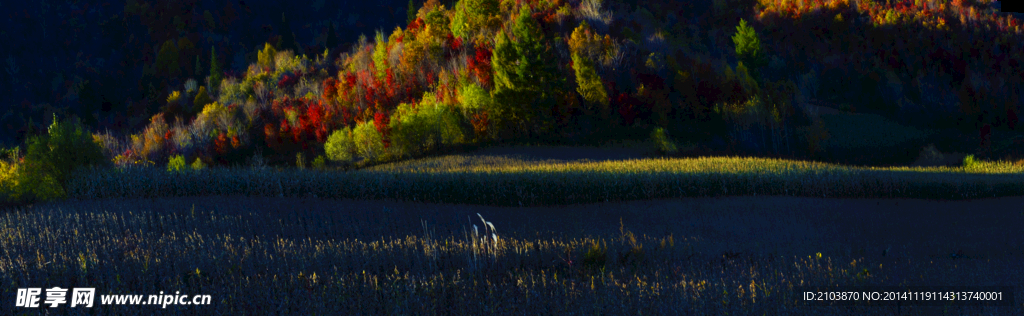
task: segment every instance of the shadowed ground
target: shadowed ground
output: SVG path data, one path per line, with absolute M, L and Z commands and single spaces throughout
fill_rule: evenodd
M 875 264 L 911 260 L 918 263 L 943 262 L 970 268 L 959 272 L 974 276 L 954 285 L 1020 285 L 1024 284 L 1024 233 L 1024 197 L 958 201 L 940 201 L 897 199 L 833 199 L 794 197 L 747 197 L 694 198 L 547 207 L 520 208 L 402 202 L 246 197 L 215 197 L 139 200 L 124 203 L 136 209 L 175 212 L 194 204 L 197 211 L 211 211 L 225 215 L 253 216 L 253 222 L 309 218 L 332 222 L 338 230 L 328 237 L 370 239 L 423 235 L 422 221 L 439 236 L 461 236 L 475 224 L 480 225 L 477 212 L 494 224 L 500 235 L 524 238 L 565 237 L 569 238 L 596 237 L 619 238 L 621 226 L 637 234 L 659 237 L 671 234 L 678 240 L 689 240 L 697 253 L 695 260 L 718 258 L 724 253 L 738 253 L 743 256 L 787 258 L 810 256 L 820 252 L 825 256 L 866 260 Z M 96 209 L 111 209 L 118 201 L 96 201 L 111 206 L 95 205 Z M 292 231 L 286 237 L 307 237 L 301 231 Z
M 81 275 L 105 279 L 97 287 L 124 293 L 180 286 L 195 291 L 200 284 L 226 301 L 216 309 L 244 314 L 274 306 L 307 306 L 321 300 L 358 299 L 369 305 L 416 302 L 422 294 L 401 292 L 406 286 L 386 286 L 382 289 L 344 277 L 369 274 L 373 278 L 409 271 L 416 281 L 458 270 L 487 281 L 485 289 L 472 282 L 425 285 L 428 292 L 449 289 L 475 293 L 484 301 L 500 299 L 503 305 L 544 310 L 568 306 L 567 300 L 581 299 L 586 303 L 571 308 L 594 308 L 598 296 L 613 300 L 603 309 L 625 304 L 620 312 L 642 310 L 647 314 L 676 315 L 687 309 L 703 314 L 722 314 L 721 309 L 771 315 L 858 315 L 1019 314 L 1022 309 L 1024 242 L 1024 197 L 949 202 L 900 199 L 836 199 L 758 196 L 672 199 L 547 207 L 498 207 L 410 202 L 228 196 L 118 200 L 66 201 L 32 207 L 4 219 L 26 225 L 21 229 L 11 229 L 5 247 L 12 259 L 0 258 L 0 264 L 19 268 L 11 280 L 59 280 L 71 286 L 82 285 Z M 863 306 L 851 309 L 793 305 L 786 286 L 842 284 L 861 278 L 861 272 L 874 285 L 1012 286 L 1016 290 L 1012 307 Z M 580 261 L 587 245 L 577 241 L 597 239 L 624 245 L 622 230 L 632 232 L 642 241 L 641 267 L 622 262 L 623 246 L 609 247 L 608 260 L 621 262 L 608 272 L 627 280 L 658 282 L 665 292 L 654 301 L 628 294 L 646 287 L 632 285 L 600 287 L 597 291 L 567 297 L 563 282 L 553 288 L 535 285 L 529 288 L 534 301 L 523 304 L 518 284 L 542 275 L 561 273 L 565 282 L 586 282 L 587 276 L 568 268 L 566 260 Z M 496 259 L 493 270 L 472 271 L 476 261 L 446 246 L 464 239 L 474 224 L 483 228 L 477 213 L 493 224 L 503 241 L 547 243 L 551 247 L 524 255 L 507 253 Z M 776 293 L 771 299 L 759 295 L 757 305 L 736 297 L 736 288 L 749 288 L 755 283 Z M 104 268 L 87 273 L 74 256 L 79 250 L 94 254 Z M 326 287 L 314 289 L 303 279 L 283 278 L 298 271 L 319 272 Z M 423 300 L 424 308 L 452 308 L 469 313 L 479 307 L 454 307 L 445 298 Z M 712 291 L 692 291 L 675 285 L 692 280 L 707 280 Z M 728 289 L 736 299 L 737 306 L 719 302 L 718 293 Z M 366 305 L 321 305 L 322 310 L 366 309 Z M 309 295 L 289 296 L 289 303 L 279 300 L 281 291 L 309 291 Z M 671 249 L 659 248 L 657 240 L 671 234 L 675 242 Z M 431 240 L 436 257 L 424 255 L 423 238 Z M 118 279 L 101 273 L 119 273 L 131 288 L 117 287 Z M 150 258 L 162 258 L 148 273 L 135 273 L 146 268 Z M 251 290 L 271 286 L 275 290 L 253 294 Z M 576 240 L 575 251 L 560 251 Z M 49 265 L 39 265 L 30 259 L 39 257 Z M 252 280 L 241 288 L 231 283 Z M 139 312 L 138 306 L 119 310 Z M 199 311 L 181 307 L 175 311 Z M 2 298 L 14 300 L 12 292 Z

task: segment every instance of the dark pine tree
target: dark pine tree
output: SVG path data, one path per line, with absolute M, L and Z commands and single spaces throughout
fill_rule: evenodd
M 325 41 L 326 49 L 333 51 L 336 49 L 338 38 L 333 23 L 329 23 L 327 36 Z
M 217 56 L 215 51 L 215 47 L 211 47 L 210 75 L 209 80 L 209 86 L 211 91 L 218 91 L 220 84 L 221 80 L 223 79 L 223 75 L 221 71 L 220 66 L 217 60 Z
M 280 51 L 290 50 L 297 54 L 303 54 L 298 48 L 294 34 L 290 27 L 286 17 L 285 13 L 282 13 L 282 18 L 281 23 L 279 28 L 280 32 L 281 39 L 277 46 L 277 50 Z

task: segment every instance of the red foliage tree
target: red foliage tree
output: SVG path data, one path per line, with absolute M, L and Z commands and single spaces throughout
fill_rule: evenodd
M 632 97 L 626 93 L 621 93 L 615 98 L 615 103 L 619 105 L 618 108 L 618 112 L 623 118 L 624 122 L 626 126 L 631 126 L 638 114 L 638 110 L 636 107 L 636 100 Z
M 329 101 L 334 100 L 337 95 L 338 91 L 338 82 L 334 77 L 329 77 L 323 81 L 322 86 L 323 86 L 322 93 L 322 98 Z
M 482 85 L 489 88 L 492 84 L 492 77 L 491 58 L 492 52 L 487 46 L 477 46 L 474 57 L 469 61 L 468 66 L 474 73 Z
M 484 137 L 488 129 L 488 113 L 485 111 L 481 111 L 480 113 L 472 114 L 470 121 L 474 129 L 475 134 L 479 137 Z
M 314 135 L 317 142 L 322 144 L 326 141 L 328 129 L 332 126 L 327 118 L 327 113 L 326 109 L 321 102 L 309 102 L 306 113 L 308 127 L 306 132 Z
M 376 112 L 374 115 L 374 119 L 373 123 L 379 133 L 381 134 L 385 148 L 389 148 L 390 143 L 389 138 L 389 122 L 390 118 L 388 114 L 384 112 Z
M 277 84 L 279 88 L 283 88 L 290 87 L 296 84 L 302 76 L 301 71 L 290 74 L 286 74 L 279 80 Z
M 230 150 L 229 143 L 227 136 L 224 132 L 221 132 L 215 140 L 214 143 L 214 149 L 217 154 L 222 155 L 226 154 Z
M 276 151 L 281 151 L 282 144 L 278 132 L 279 128 L 271 123 L 266 123 L 264 126 L 264 138 L 267 146 Z
M 395 77 L 392 68 L 387 68 L 385 76 L 385 92 L 386 96 L 389 100 L 394 98 L 397 94 L 396 91 L 397 85 L 395 81 Z

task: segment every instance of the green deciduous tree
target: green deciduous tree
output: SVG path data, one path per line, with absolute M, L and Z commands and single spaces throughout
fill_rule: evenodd
M 348 127 L 335 131 L 329 136 L 327 141 L 324 146 L 325 152 L 328 158 L 333 161 L 348 162 L 352 160 L 355 152 L 355 147 L 352 135 L 352 129 Z
M 451 22 L 451 30 L 453 34 L 458 37 L 466 37 L 483 28 L 488 27 L 493 17 L 496 17 L 499 12 L 499 4 L 497 0 L 460 0 L 455 6 L 455 11 L 454 16 Z
M 167 172 L 180 172 L 188 170 L 188 166 L 185 159 L 182 155 L 175 155 L 169 159 L 167 167 Z
M 593 53 L 592 51 L 596 45 L 590 42 L 594 42 L 589 34 L 589 25 L 584 21 L 574 30 L 570 38 L 570 48 L 574 71 L 577 84 L 577 92 L 589 103 L 588 106 L 599 105 L 598 111 L 603 119 L 608 120 L 610 115 L 609 100 L 607 92 L 596 71 L 593 61 L 590 57 Z
M 385 150 L 382 136 L 374 125 L 372 121 L 367 121 L 357 125 L 353 130 L 352 137 L 354 144 L 357 153 L 367 161 L 373 161 L 378 159 L 383 156 Z
M 372 58 L 376 70 L 375 74 L 378 80 L 383 80 L 389 67 L 388 61 L 389 55 L 388 44 L 382 32 L 377 31 L 375 35 L 374 52 L 373 50 Z

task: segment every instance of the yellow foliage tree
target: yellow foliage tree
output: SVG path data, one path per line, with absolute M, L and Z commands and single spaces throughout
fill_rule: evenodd
M 265 47 L 262 51 L 258 51 L 257 55 L 258 59 L 257 64 L 260 68 L 268 68 L 272 69 L 274 65 L 274 58 L 278 52 L 269 43 L 265 43 Z

